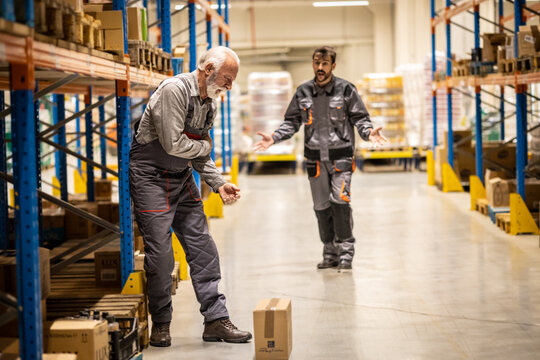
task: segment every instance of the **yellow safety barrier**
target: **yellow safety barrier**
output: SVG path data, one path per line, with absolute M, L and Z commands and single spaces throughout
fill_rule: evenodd
M 238 181 L 239 165 L 239 160 L 238 155 L 234 155 L 232 159 L 232 164 L 230 174 L 231 172 L 231 181 L 233 184 L 238 185 Z
M 470 178 L 470 196 L 471 210 L 476 210 L 476 200 L 479 199 L 485 199 L 486 197 L 486 191 L 479 177 L 475 175 L 471 175 Z
M 53 196 L 61 196 L 61 192 L 60 187 L 61 186 L 59 180 L 55 177 L 57 176 L 53 176 L 52 181 L 54 187 L 53 188 Z
M 74 184 L 75 193 L 78 194 L 86 194 L 87 190 L 87 188 L 86 173 L 82 173 L 77 169 L 76 168 L 73 172 Z
M 15 192 L 13 188 L 11 188 L 10 191 L 10 205 L 13 209 L 15 206 Z M 61 193 L 57 194 L 60 195 L 60 194 Z
M 426 152 L 427 171 L 428 179 L 428 184 L 429 186 L 433 186 L 436 184 L 435 179 L 435 165 L 433 151 L 430 150 Z
M 189 278 L 188 267 L 185 253 L 178 238 L 173 231 L 172 238 L 172 244 L 175 262 L 179 262 L 180 266 L 180 280 L 188 280 Z
M 203 201 L 204 211 L 207 216 L 207 217 L 218 218 L 223 218 L 223 203 L 219 194 L 212 192 L 209 196 L 207 200 Z
M 144 271 L 140 270 L 141 271 L 135 271 L 131 273 L 122 290 L 121 294 L 127 295 L 128 294 L 144 294 L 146 289 L 145 285 L 145 276 Z
M 443 188 L 443 192 L 464 192 L 463 188 L 460 181 L 452 168 L 449 164 L 445 163 L 442 168 L 443 172 L 442 176 Z
M 519 194 L 513 192 L 510 196 L 510 234 L 512 235 L 523 234 L 527 233 L 536 235 L 540 234 L 539 229 L 534 220 L 525 203 Z

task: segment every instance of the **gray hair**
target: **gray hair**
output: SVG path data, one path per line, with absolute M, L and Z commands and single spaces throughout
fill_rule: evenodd
M 227 57 L 227 55 L 234 59 L 238 67 L 240 64 L 240 60 L 238 56 L 234 51 L 227 47 L 222 46 L 218 46 L 210 49 L 201 54 L 198 60 L 198 69 L 202 71 L 206 66 L 210 63 L 214 65 L 216 72 L 220 69 Z

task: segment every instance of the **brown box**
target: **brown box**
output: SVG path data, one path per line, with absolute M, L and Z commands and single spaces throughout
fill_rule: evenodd
M 1 337 L 0 340 L 0 354 L 2 354 L 2 360 L 3 360 L 3 356 L 6 354 L 19 354 L 19 342 L 18 338 L 14 337 Z
M 454 144 L 468 137 L 468 139 L 459 144 L 458 147 L 463 148 L 470 148 L 472 143 L 471 130 L 453 130 L 453 140 Z M 443 144 L 446 149 L 448 148 L 448 131 L 445 131 Z
M 96 283 L 100 286 L 121 286 L 121 262 L 120 251 L 95 251 L 95 275 Z
M 115 29 L 123 31 L 123 19 L 121 10 L 111 10 L 113 11 L 108 11 L 96 12 L 95 18 L 101 21 L 101 28 L 105 30 L 110 30 Z
M 253 313 L 254 325 L 255 355 L 257 360 L 268 359 L 288 359 L 292 350 L 292 330 L 291 303 L 290 299 L 285 299 L 274 298 L 270 299 L 263 299 L 259 301 Z
M 62 319 L 52 322 L 46 323 L 44 334 L 44 348 L 46 352 L 60 352 L 77 353 L 79 360 L 105 360 L 109 358 L 108 325 L 106 321 L 102 320 L 74 319 Z
M 65 217 L 65 235 L 67 239 L 86 238 L 90 237 L 98 232 L 98 226 L 90 221 L 87 220 L 67 210 Z M 80 209 L 95 215 L 98 215 L 98 207 L 97 203 L 89 202 L 82 202 L 75 205 Z
M 134 256 L 134 270 L 136 271 L 140 270 L 144 270 L 144 264 L 145 254 L 140 252 L 141 251 L 135 251 Z
M 107 29 L 103 30 L 104 42 L 104 50 L 119 51 L 124 51 L 124 42 L 123 33 L 121 29 Z
M 98 216 L 116 225 L 119 221 L 119 204 L 115 202 L 107 201 L 97 201 L 98 211 Z M 102 230 L 102 228 L 99 229 Z
M 486 182 L 486 195 L 488 203 L 491 207 L 509 207 L 509 194 L 515 192 L 515 181 L 511 180 L 507 180 L 499 178 L 492 178 Z
M 536 212 L 540 210 L 540 181 L 536 179 L 526 179 L 525 186 L 525 197 L 526 197 L 525 201 L 528 207 L 531 212 Z
M 501 142 L 497 141 L 484 142 L 483 146 L 484 168 L 492 168 L 494 167 L 493 163 L 500 165 L 507 168 L 512 172 L 515 173 L 516 169 L 516 144 L 507 144 L 499 148 L 501 146 Z
M 103 179 L 97 179 L 99 180 L 95 180 L 94 184 L 95 188 L 95 196 L 97 200 L 104 201 L 110 201 L 112 197 L 112 182 L 111 180 Z
M 448 163 L 448 156 L 447 152 L 446 147 L 445 147 L 441 145 L 437 145 L 435 149 L 435 180 L 437 184 L 442 184 L 442 165 L 446 163 Z
M 497 62 L 497 54 L 498 46 L 504 45 L 506 41 L 506 35 L 503 33 L 486 33 L 481 35 L 483 40 L 482 55 L 482 61 L 487 62 Z
M 47 207 L 42 209 L 42 240 L 52 245 L 57 245 L 65 241 L 65 210 L 60 208 L 51 207 Z
M 144 241 L 142 236 L 135 236 L 135 240 L 134 245 L 135 243 L 134 249 L 135 251 L 139 251 L 142 253 L 144 253 Z
M 137 7 L 128 7 L 127 10 L 128 34 L 128 40 L 143 40 L 142 34 L 141 21 L 141 9 Z
M 540 51 L 540 34 L 537 25 L 529 25 L 527 26 L 520 26 L 520 30 L 517 36 L 518 42 L 518 57 L 529 56 L 534 56 L 536 52 Z
M 10 250 L 1 252 L 0 259 L 0 291 L 8 293 L 16 297 L 17 295 L 17 282 L 16 259 L 16 250 Z M 41 285 L 41 295 L 42 299 L 46 299 L 50 293 L 50 250 L 39 247 L 39 266 Z
M 471 175 L 476 175 L 476 160 L 474 154 L 469 151 L 465 151 L 460 148 L 454 152 L 454 169 L 456 174 L 460 177 L 461 181 L 469 181 Z

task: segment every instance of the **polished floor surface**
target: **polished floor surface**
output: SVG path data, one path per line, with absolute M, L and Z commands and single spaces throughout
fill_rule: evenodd
M 540 252 L 537 235 L 513 237 L 503 233 L 484 216 L 468 210 L 468 194 L 445 194 L 427 186 L 425 173 L 355 173 L 353 178 L 352 197 L 355 224 L 356 252 L 352 272 L 339 274 L 336 270 L 316 270 L 316 263 L 321 259 L 321 248 L 306 175 L 258 175 L 240 178 L 243 199 L 226 209 L 224 219 L 211 219 L 211 231 L 219 247 L 223 279 L 220 287 L 227 297 L 232 320 L 239 328 L 253 330 L 252 311 L 260 298 L 284 297 L 292 299 L 293 325 L 293 351 L 290 359 L 526 359 L 540 359 Z M 173 301 L 172 348 L 148 348 L 143 354 L 146 360 L 185 359 L 254 359 L 254 344 L 204 343 L 201 339 L 203 323 L 190 282 L 182 282 Z

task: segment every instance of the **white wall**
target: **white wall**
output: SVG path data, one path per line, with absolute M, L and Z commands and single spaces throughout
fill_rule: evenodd
M 231 11 L 231 47 L 239 53 L 242 62 L 241 71 L 237 80 L 243 91 L 246 87 L 247 75 L 253 71 L 264 71 L 283 70 L 291 72 L 295 86 L 312 77 L 311 58 L 313 49 L 322 45 L 334 46 L 337 51 L 337 62 L 336 75 L 354 82 L 361 78 L 364 73 L 375 71 L 374 60 L 374 13 L 367 7 L 333 8 L 314 8 L 311 1 L 292 6 L 278 6 L 272 7 L 256 6 L 254 13 L 256 49 L 266 54 L 253 55 L 250 10 L 246 7 L 235 7 L 233 0 Z M 267 54 L 267 49 L 277 49 L 274 54 Z

